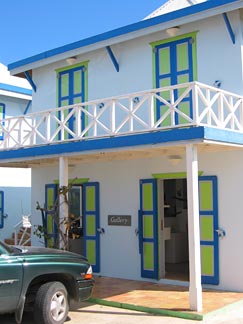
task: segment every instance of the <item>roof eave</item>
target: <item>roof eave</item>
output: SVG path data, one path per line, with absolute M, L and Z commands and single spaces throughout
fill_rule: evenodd
M 164 30 L 175 25 L 181 25 L 201 19 L 214 16 L 220 14 L 238 9 L 243 7 L 243 0 L 216 0 L 212 1 L 208 1 L 159 16 L 150 19 L 144 20 L 100 34 L 66 45 L 44 52 L 10 64 L 9 63 L 8 68 L 12 75 L 16 75 L 28 70 L 36 68 L 62 60 L 64 60 L 68 57 L 78 55 L 105 47 L 111 45 L 133 39 L 138 37 L 143 36 L 159 31 Z

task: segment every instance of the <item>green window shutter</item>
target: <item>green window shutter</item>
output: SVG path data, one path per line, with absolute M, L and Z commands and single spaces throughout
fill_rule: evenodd
M 100 224 L 99 198 L 99 183 L 95 182 L 83 183 L 83 207 L 84 213 L 83 218 L 84 240 L 84 254 L 88 259 L 92 266 L 94 272 L 100 272 L 100 234 L 99 230 Z
M 146 179 L 144 180 L 140 180 L 140 199 L 139 222 L 139 248 L 141 255 L 141 276 L 147 278 L 151 278 L 158 279 L 158 224 L 157 201 L 157 183 L 156 179 Z
M 57 192 L 58 188 L 56 184 L 46 184 L 45 187 L 45 207 L 47 210 L 44 216 L 43 222 L 43 226 L 46 234 L 45 241 L 45 246 L 48 247 L 58 247 L 58 240 L 57 225 L 54 220 L 53 213 L 52 211 L 54 210 L 56 201 L 57 199 Z
M 201 255 L 201 261 L 202 283 L 205 284 L 213 284 L 218 285 L 219 283 L 219 240 L 217 231 L 218 227 L 218 209 L 217 186 L 217 177 L 213 176 L 200 176 L 199 179 L 199 202 L 200 224 L 200 233 Z

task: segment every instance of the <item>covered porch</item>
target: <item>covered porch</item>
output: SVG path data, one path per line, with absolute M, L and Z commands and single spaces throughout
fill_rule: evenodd
M 243 293 L 239 292 L 224 291 L 208 289 L 204 288 L 202 292 L 203 308 L 201 311 L 191 311 L 189 303 L 189 290 L 187 282 L 181 283 L 168 284 L 143 281 L 128 280 L 105 277 L 96 277 L 94 291 L 90 301 L 98 304 L 133 310 L 141 311 L 158 315 L 170 316 L 188 319 L 201 320 L 212 317 L 220 313 L 226 313 L 233 310 L 242 309 L 243 301 Z
M 187 301 L 183 306 L 177 305 L 172 307 L 187 309 L 199 313 L 204 312 L 203 295 L 201 283 L 200 236 L 199 222 L 198 170 L 198 152 L 212 152 L 241 149 L 243 141 L 243 101 L 242 97 L 208 86 L 193 81 L 193 83 L 174 86 L 113 98 L 99 100 L 32 114 L 1 120 L 0 166 L 25 167 L 35 168 L 56 165 L 59 169 L 59 186 L 68 186 L 70 167 L 84 163 L 91 162 L 149 158 L 165 156 L 170 159 L 176 156 L 183 157 L 186 162 L 184 168 L 187 180 L 188 222 L 189 252 L 190 268 L 189 289 L 185 290 L 183 295 Z M 62 205 L 60 213 L 64 219 L 67 215 L 68 209 Z M 159 114 L 156 108 L 158 102 L 160 107 Z M 159 296 L 160 301 L 164 296 Z

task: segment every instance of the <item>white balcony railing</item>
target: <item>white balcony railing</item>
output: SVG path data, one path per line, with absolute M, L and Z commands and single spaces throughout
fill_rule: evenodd
M 56 143 L 66 141 L 76 141 L 93 138 L 117 136 L 126 134 L 141 133 L 172 128 L 205 125 L 222 129 L 227 129 L 238 132 L 243 132 L 243 97 L 197 82 L 184 84 L 156 89 L 110 98 L 91 101 L 46 111 L 32 113 L 27 115 L 9 118 L 0 121 L 0 150 L 13 149 L 32 146 Z M 156 115 L 156 109 L 159 105 L 161 111 Z

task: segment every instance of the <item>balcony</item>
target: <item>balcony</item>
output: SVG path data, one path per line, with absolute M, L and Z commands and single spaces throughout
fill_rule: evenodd
M 137 134 L 179 128 L 205 126 L 242 133 L 243 129 L 243 97 L 197 82 L 193 82 L 174 86 L 166 87 L 109 98 L 90 101 L 64 107 L 38 112 L 16 117 L 7 118 L 0 121 L 0 150 L 7 150 L 61 143 L 71 141 L 77 141 Z

